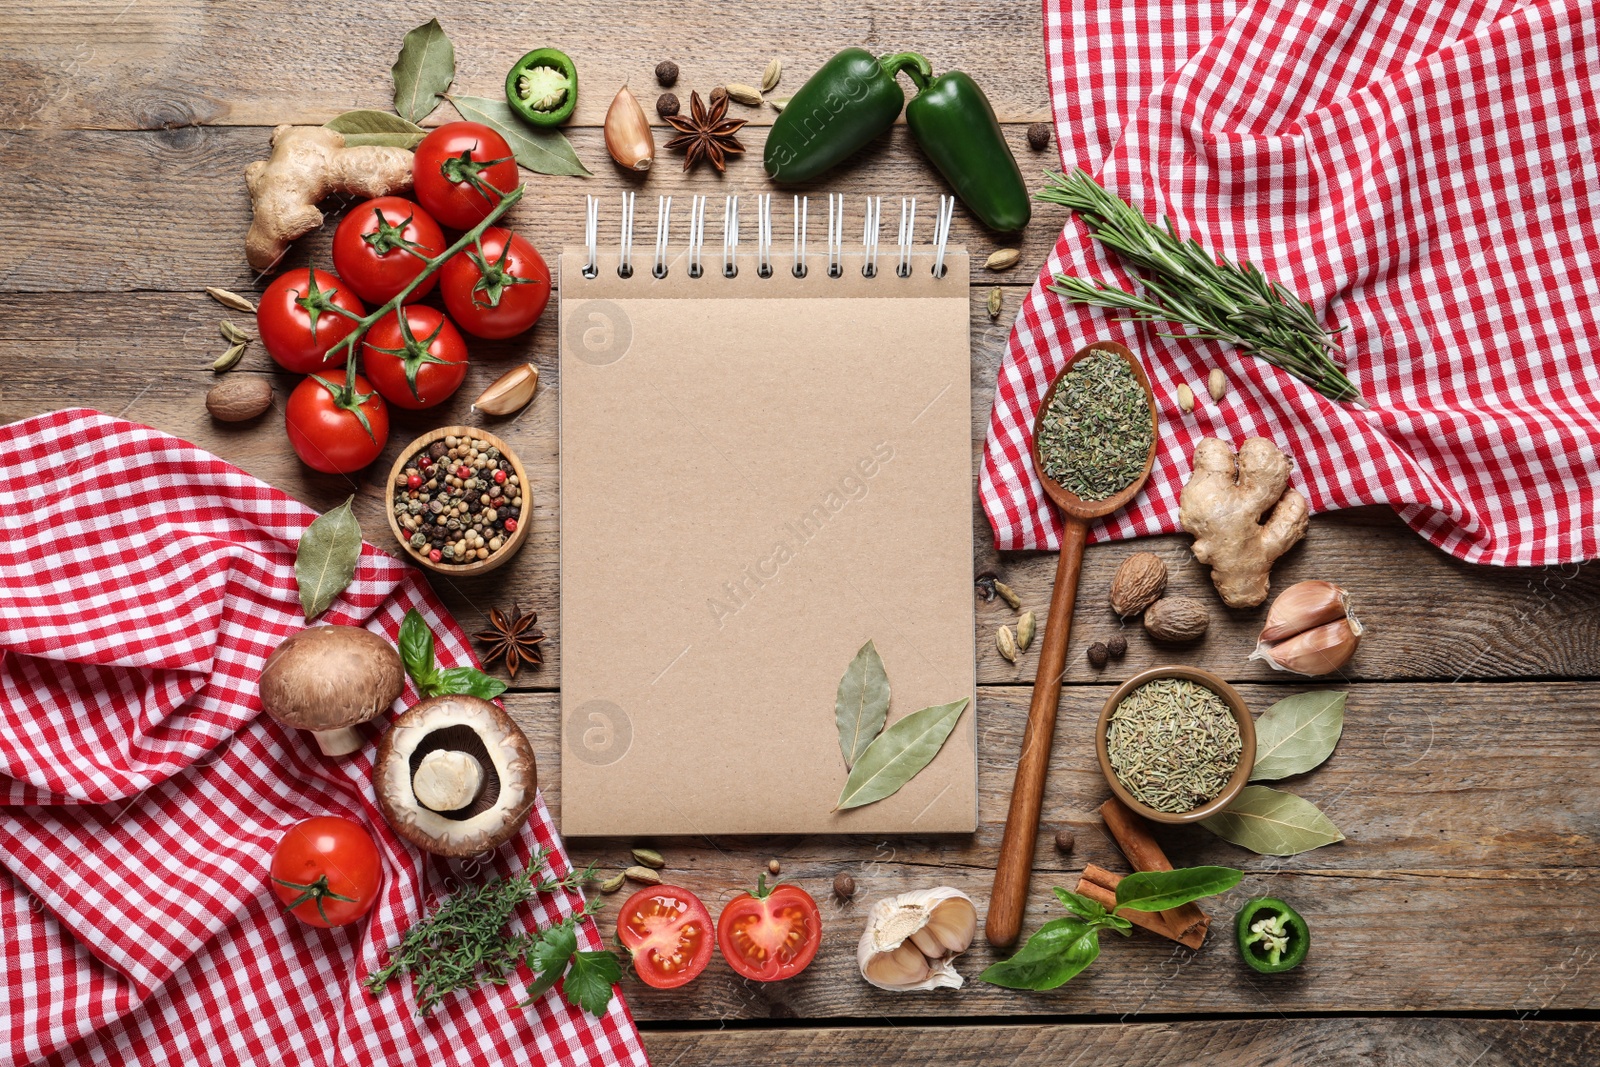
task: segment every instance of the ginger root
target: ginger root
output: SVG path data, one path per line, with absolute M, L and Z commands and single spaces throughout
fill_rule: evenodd
M 1193 473 L 1182 491 L 1179 522 L 1195 538 L 1191 550 L 1200 562 L 1211 566 L 1213 582 L 1227 606 L 1239 608 L 1259 606 L 1267 597 L 1271 564 L 1304 536 L 1309 522 L 1309 504 L 1299 492 L 1287 486 L 1293 460 L 1261 437 L 1247 440 L 1236 455 L 1225 441 L 1207 438 L 1195 448 Z
M 320 226 L 324 217 L 315 204 L 336 191 L 370 198 L 406 191 L 412 186 L 413 153 L 405 148 L 378 146 L 346 147 L 343 134 L 324 128 L 279 125 L 272 134 L 273 152 L 269 159 L 250 163 L 244 173 L 253 204 L 254 218 L 246 238 L 246 256 L 251 267 L 259 271 L 270 270 L 296 238 Z

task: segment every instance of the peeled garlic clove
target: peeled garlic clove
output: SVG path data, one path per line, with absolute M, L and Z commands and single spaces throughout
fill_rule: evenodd
M 866 928 L 858 945 L 858 962 L 864 979 L 878 988 L 894 991 L 959 988 L 964 981 L 951 964 L 953 957 L 967 950 L 976 933 L 977 915 L 975 906 L 965 894 L 948 886 L 908 893 L 878 901 L 869 910 Z
M 930 978 L 931 965 L 927 957 L 912 944 L 908 942 L 890 952 L 877 955 L 864 964 L 862 973 L 871 984 L 880 988 L 893 989 L 912 988 Z
M 655 147 L 652 131 L 643 109 L 630 89 L 625 85 L 617 94 L 608 110 L 603 127 L 606 147 L 615 161 L 625 168 L 636 171 L 647 171 L 653 163 Z
M 1352 618 L 1341 618 L 1298 634 L 1274 644 L 1262 643 L 1252 655 L 1252 659 L 1263 659 L 1276 669 L 1312 676 L 1323 675 L 1339 669 L 1348 663 L 1355 653 L 1364 630 L 1359 622 Z
M 926 958 L 935 959 L 942 958 L 946 953 L 945 947 L 929 928 L 925 927 L 911 934 L 909 942 Z
M 1301 582 L 1291 586 L 1278 596 L 1270 608 L 1260 638 L 1262 642 L 1276 642 L 1347 616 L 1349 611 L 1349 594 L 1342 588 L 1331 582 L 1313 580 Z

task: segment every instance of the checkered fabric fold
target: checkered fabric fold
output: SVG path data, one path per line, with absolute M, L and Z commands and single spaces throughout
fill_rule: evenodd
M 541 847 L 553 849 L 546 866 L 559 877 L 570 867 L 542 800 L 522 834 L 481 867 L 451 865 L 423 855 L 392 834 L 376 807 L 370 782 L 375 732 L 358 754 L 335 761 L 321 756 L 310 737 L 261 715 L 256 680 L 267 654 L 303 625 L 292 567 L 298 538 L 316 512 L 189 443 L 91 411 L 69 409 L 0 428 L 0 508 L 9 522 L 0 552 L 0 983 L 0 1063 L 277 1064 L 467 1063 L 644 1064 L 647 1060 L 620 994 L 602 1019 L 591 1017 L 550 993 L 528 1009 L 517 1008 L 521 984 L 458 995 L 421 1020 L 406 982 L 375 998 L 359 984 L 401 932 L 462 880 L 514 873 Z M 381 897 L 366 921 L 341 930 L 316 930 L 285 914 L 266 880 L 271 851 L 288 825 L 320 813 L 345 816 L 370 827 L 387 869 Z M 319 622 L 360 625 L 393 641 L 407 609 L 417 608 L 435 632 L 442 665 L 474 663 L 467 638 L 415 571 L 364 544 L 355 580 Z M 581 895 L 558 892 L 522 909 L 543 926 L 581 908 Z M 595 924 L 580 926 L 580 947 L 603 947 Z
M 1144 357 L 1163 416 L 1158 458 L 1145 494 L 1091 532 L 1096 541 L 1172 532 L 1194 445 L 1203 437 L 1271 439 L 1298 459 L 1295 481 L 1318 511 L 1386 503 L 1430 542 L 1469 562 L 1524 566 L 1571 562 L 1600 556 L 1600 498 L 1594 464 L 1600 444 L 1600 391 L 1592 357 L 1599 344 L 1600 181 L 1592 132 L 1600 127 L 1600 9 L 1590 0 L 1473 3 L 1405 0 L 1240 3 L 1236 0 L 1044 0 L 1046 52 L 1063 165 L 1093 172 L 1105 187 L 1228 259 L 1249 260 L 1312 302 L 1327 324 L 1342 326 L 1342 355 L 1369 407 L 1333 404 L 1285 373 L 1220 344 L 1160 338 L 1163 328 L 1116 322 L 1112 313 L 1070 305 L 1044 288 L 1057 272 L 1100 278 L 1137 290 L 1137 279 L 1070 220 L 1017 319 L 999 376 L 981 478 L 981 496 L 1000 549 L 1057 548 L 1061 528 L 1031 471 L 1031 417 L 1055 372 L 1081 346 L 1101 337 L 1122 340 Z M 1212 367 L 1224 367 L 1231 385 L 1220 405 L 1205 397 L 1204 383 Z M 1189 383 L 1201 399 L 1192 416 L 1178 412 L 1178 384 Z

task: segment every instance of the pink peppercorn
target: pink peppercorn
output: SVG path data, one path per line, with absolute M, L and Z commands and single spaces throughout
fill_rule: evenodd
M 462 465 L 457 468 L 456 472 L 456 477 L 463 479 L 470 477 L 471 471 L 469 467 Z
M 503 484 L 507 478 L 507 473 L 503 470 L 496 470 L 493 476 L 493 480 L 498 484 Z
M 407 482 L 408 489 L 413 490 L 419 490 L 424 482 L 419 474 L 413 474 L 408 477 Z
M 504 525 L 505 529 L 508 534 L 516 531 L 518 524 L 515 519 L 506 519 Z
M 428 553 L 428 557 L 431 561 L 436 563 L 442 561 L 442 552 L 438 549 L 433 549 Z

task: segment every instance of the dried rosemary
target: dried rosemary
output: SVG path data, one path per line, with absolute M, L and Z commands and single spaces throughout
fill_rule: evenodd
M 1153 429 L 1146 395 L 1129 365 L 1115 353 L 1099 351 L 1081 358 L 1057 384 L 1041 423 L 1038 442 L 1041 464 L 1047 476 L 1085 501 L 1103 500 L 1116 494 L 1141 477 L 1152 441 Z
M 1237 724 L 1227 704 L 1210 688 L 1184 679 L 1162 679 L 1141 686 L 1121 702 L 1111 716 L 1107 730 L 1107 752 L 1118 779 L 1137 800 L 1158 811 L 1182 814 L 1220 795 L 1239 762 L 1243 745 Z

